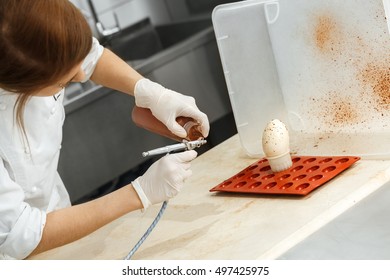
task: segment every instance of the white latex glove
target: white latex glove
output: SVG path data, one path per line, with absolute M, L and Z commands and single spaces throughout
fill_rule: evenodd
M 204 137 L 207 137 L 209 133 L 209 122 L 207 116 L 197 108 L 194 97 L 187 96 L 165 88 L 159 84 L 144 78 L 140 80 L 136 83 L 134 92 L 135 102 L 138 107 L 146 108 L 150 109 L 153 115 L 163 123 L 165 124 L 170 131 L 181 138 L 185 138 L 187 134 L 183 127 L 176 122 L 176 118 L 180 116 L 193 118 L 200 124 L 202 133 Z
M 136 179 L 132 184 L 140 199 L 145 209 L 151 205 L 162 202 L 176 196 L 183 186 L 186 179 L 192 175 L 192 171 L 190 169 L 192 160 L 196 158 L 197 152 L 193 150 L 183 152 L 174 154 L 169 154 L 163 157 L 151 165 L 149 169 L 141 176 Z

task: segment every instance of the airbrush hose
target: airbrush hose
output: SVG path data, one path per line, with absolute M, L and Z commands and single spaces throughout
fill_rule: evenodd
M 159 221 L 165 210 L 167 206 L 168 201 L 164 201 L 159 212 L 152 223 L 140 239 L 128 254 L 124 259 L 125 260 L 130 260 L 133 255 L 138 249 L 146 239 L 152 231 L 156 225 Z
M 207 143 L 207 141 L 203 139 L 193 141 L 189 141 L 183 140 L 182 143 L 170 145 L 163 147 L 155 149 L 142 153 L 143 157 L 173 152 L 174 151 L 187 150 L 191 150 L 199 147 L 202 145 Z M 168 201 L 164 201 L 159 211 L 159 212 L 155 218 L 152 223 L 140 239 L 124 259 L 125 260 L 129 260 L 142 244 L 146 239 L 152 231 L 161 218 L 167 206 Z

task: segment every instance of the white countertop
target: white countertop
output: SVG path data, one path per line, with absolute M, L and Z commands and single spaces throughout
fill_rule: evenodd
M 134 255 L 134 259 L 275 259 L 333 219 L 382 186 L 390 180 L 390 160 L 361 160 L 333 179 L 304 197 L 289 197 L 283 196 L 210 193 L 210 189 L 258 160 L 247 156 L 241 148 L 238 135 L 236 135 L 195 159 L 192 164 L 193 176 L 186 182 L 186 186 L 179 195 L 170 201 L 164 214 L 154 230 Z M 126 215 L 82 239 L 67 245 L 36 255 L 31 259 L 123 259 L 147 229 L 159 211 L 161 205 L 156 205 L 144 212 L 138 211 Z

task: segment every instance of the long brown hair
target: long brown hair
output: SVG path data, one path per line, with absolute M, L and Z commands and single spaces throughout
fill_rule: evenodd
M 86 57 L 92 46 L 92 32 L 87 22 L 79 10 L 68 0 L 0 0 L 0 88 L 15 93 L 19 94 L 15 105 L 17 122 L 24 130 L 23 111 L 28 100 L 31 95 L 48 86 L 53 85 Z

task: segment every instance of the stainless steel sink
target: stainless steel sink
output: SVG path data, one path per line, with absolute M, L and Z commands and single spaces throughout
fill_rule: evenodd
M 132 61 L 149 58 L 151 56 L 181 42 L 200 31 L 212 26 L 212 23 L 210 19 L 206 19 L 202 20 L 196 20 L 172 23 L 163 25 L 155 26 L 152 25 L 149 20 L 145 20 L 135 25 L 122 30 L 119 34 L 108 41 L 107 46 L 109 48 L 120 57 L 126 61 Z
M 70 194 L 72 201 L 76 201 L 106 184 L 112 182 L 125 173 L 143 164 L 146 160 L 140 155 L 144 151 L 172 143 L 172 141 L 139 128 L 132 123 L 130 115 L 131 110 L 134 105 L 134 98 L 119 92 L 90 83 L 73 88 L 73 92 L 66 92 L 64 102 L 66 115 L 62 148 L 59 166 L 59 172 Z M 208 115 L 211 124 L 232 113 L 214 33 L 210 19 L 203 19 L 153 27 L 148 24 L 140 24 L 137 30 L 132 29 L 123 30 L 119 36 L 111 39 L 108 46 L 136 70 L 146 77 L 163 85 L 168 88 L 195 97 L 198 107 Z M 208 141 L 212 143 L 215 132 L 211 131 Z

